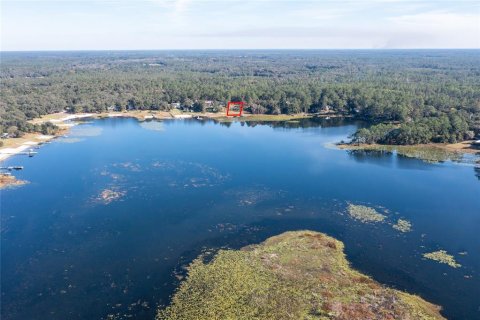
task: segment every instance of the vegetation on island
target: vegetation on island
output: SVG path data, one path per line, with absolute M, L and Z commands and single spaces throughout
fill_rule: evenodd
M 450 267 L 457 268 L 461 267 L 461 264 L 457 263 L 455 259 L 452 255 L 448 254 L 447 251 L 443 250 L 439 250 L 437 251 L 423 254 L 423 258 L 424 257 L 431 260 L 437 261 L 437 262 L 449 265 Z
M 118 191 L 111 189 L 104 189 L 96 199 L 98 201 L 103 203 L 104 204 L 109 204 L 114 201 L 121 199 L 127 193 L 124 191 Z
M 0 190 L 3 189 L 10 187 L 20 186 L 28 183 L 27 181 L 18 179 L 14 176 L 10 174 L 2 173 L 0 173 Z
M 397 230 L 404 233 L 412 231 L 411 230 L 412 225 L 410 221 L 403 219 L 398 219 L 396 224 L 392 224 L 394 225 L 392 227 Z
M 221 250 L 207 263 L 200 256 L 188 267 L 188 277 L 180 285 L 169 306 L 158 311 L 157 320 L 222 319 L 373 319 L 444 319 L 439 312 L 440 308 L 416 296 L 383 286 L 372 279 L 354 270 L 350 267 L 343 251 L 343 243 L 322 233 L 307 231 L 299 231 L 285 233 L 268 239 L 261 244 L 246 247 L 241 250 Z
M 379 212 L 373 208 L 361 205 L 357 205 L 349 204 L 347 209 L 349 214 L 351 217 L 364 223 L 370 223 L 383 222 L 387 217 Z M 461 267 L 461 264 L 457 263 L 454 257 L 446 252 L 445 250 L 440 250 L 432 252 L 423 254 L 424 258 L 436 261 L 440 263 L 446 264 L 451 267 L 456 268 Z M 399 218 L 396 223 L 392 224 L 392 228 L 403 233 L 411 232 L 412 226 L 411 222 L 405 219 Z M 389 212 L 386 209 L 385 212 Z
M 385 220 L 386 216 L 380 213 L 376 210 L 373 208 L 361 205 L 348 204 L 348 212 L 351 217 L 355 219 L 365 223 L 372 222 L 382 222 Z
M 284 115 L 305 114 L 331 114 L 352 116 L 370 121 L 375 126 L 359 130 L 354 136 L 355 141 L 368 143 L 411 144 L 430 142 L 458 141 L 472 137 L 480 132 L 480 69 L 477 50 L 388 50 L 368 51 L 311 51 L 257 51 L 93 52 L 62 52 L 34 53 L 2 52 L 2 63 L 0 67 L 0 132 L 15 137 L 27 132 L 49 130 L 50 126 L 41 128 L 27 121 L 40 116 L 65 110 L 73 113 L 133 110 L 164 110 L 179 109 L 202 112 L 218 110 L 230 100 L 242 100 L 246 103 L 245 110 L 253 114 Z

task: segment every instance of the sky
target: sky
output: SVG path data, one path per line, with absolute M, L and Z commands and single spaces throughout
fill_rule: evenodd
M 5 51 L 53 50 L 146 50 L 179 49 L 394 49 L 419 48 L 480 48 L 480 0 L 462 0 L 307 0 L 121 0 L 45 1 L 1 0 L 1 33 L 0 50 Z

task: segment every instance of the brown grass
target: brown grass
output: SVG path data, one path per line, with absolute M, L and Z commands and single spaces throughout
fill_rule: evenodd
M 343 243 L 326 235 L 310 231 L 299 231 L 285 233 L 268 239 L 262 244 L 248 247 L 248 250 L 222 250 L 208 263 L 204 263 L 200 257 L 191 264 L 187 279 L 182 282 L 169 307 L 158 312 L 157 319 L 305 319 L 383 319 L 414 319 L 418 320 L 437 319 L 444 319 L 439 312 L 439 307 L 429 303 L 416 296 L 385 287 L 350 267 L 343 252 Z
M 3 189 L 9 187 L 18 186 L 23 185 L 27 183 L 27 181 L 21 180 L 16 179 L 16 177 L 12 175 L 0 174 L 0 189 Z

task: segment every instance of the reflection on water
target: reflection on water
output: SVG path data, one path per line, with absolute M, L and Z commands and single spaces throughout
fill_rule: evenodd
M 392 167 L 393 163 L 394 156 L 391 152 L 380 150 L 347 150 L 350 156 L 356 161 L 360 163 L 369 163 L 382 166 L 388 167 Z
M 473 319 L 479 317 L 480 259 L 478 230 L 480 206 L 479 170 L 449 162 L 432 164 L 386 152 L 344 151 L 329 147 L 332 142 L 346 139 L 360 124 L 341 119 L 312 119 L 275 123 L 216 123 L 210 120 L 153 121 L 141 122 L 131 119 L 105 119 L 74 127 L 69 136 L 82 139 L 81 143 L 63 143 L 59 140 L 43 146 L 34 158 L 13 157 L 5 163 L 26 166 L 18 177 L 32 182 L 23 187 L 2 192 L 1 231 L 1 261 L 2 319 L 122 319 L 127 318 L 152 319 L 158 304 L 165 304 L 185 273 L 185 266 L 201 252 L 213 252 L 219 248 L 238 248 L 287 230 L 310 229 L 327 233 L 345 242 L 347 255 L 353 266 L 387 284 L 418 294 L 433 302 L 444 306 L 446 315 L 453 319 Z M 353 219 L 348 213 L 348 203 L 372 207 L 386 216 L 382 223 L 366 223 Z M 423 253 L 446 250 L 463 266 L 456 269 L 423 258 Z M 395 227 L 400 218 L 413 226 L 409 232 L 401 232 Z
M 62 143 L 75 143 L 83 141 L 85 139 L 77 138 L 76 138 L 63 137 L 59 138 L 55 141 Z
M 88 137 L 99 136 L 102 132 L 103 128 L 89 124 L 85 124 L 80 126 L 75 126 L 71 131 L 71 136 L 76 137 Z
M 368 163 L 381 166 L 402 169 L 426 170 L 430 170 L 435 168 L 434 163 L 429 166 L 425 166 L 424 161 L 419 159 L 398 155 L 394 152 L 383 150 L 347 150 L 347 151 L 355 161 L 362 163 Z
M 422 146 L 424 145 L 416 146 L 402 145 L 398 146 L 384 145 L 368 145 L 361 149 L 354 149 L 351 151 L 361 151 L 374 153 L 375 152 L 383 154 L 386 153 L 391 153 L 400 156 L 398 157 L 419 159 L 429 163 L 434 163 L 450 161 L 459 163 L 472 164 L 478 159 L 478 156 L 473 154 L 464 154 L 457 152 L 448 151 L 436 146 Z
M 164 127 L 162 122 L 160 121 L 150 120 L 152 121 L 144 121 L 140 122 L 140 126 L 145 129 L 150 130 L 157 131 L 161 132 L 165 130 L 165 127 Z

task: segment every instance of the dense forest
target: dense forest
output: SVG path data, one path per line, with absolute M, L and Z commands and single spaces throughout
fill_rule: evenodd
M 471 138 L 480 133 L 480 50 L 359 50 L 285 51 L 211 51 L 49 52 L 1 52 L 1 69 L 0 132 L 7 132 L 12 135 L 20 135 L 24 132 L 52 129 L 32 126 L 27 120 L 46 114 L 66 110 L 73 113 L 133 109 L 170 110 L 175 102 L 183 106 L 194 106 L 200 111 L 204 108 L 203 101 L 210 100 L 216 105 L 225 105 L 228 100 L 244 100 L 247 110 L 253 113 L 278 114 L 333 112 L 357 117 L 371 122 L 372 126 L 358 131 L 354 136 L 354 141 L 367 143 L 412 144 L 430 142 L 453 142 Z

